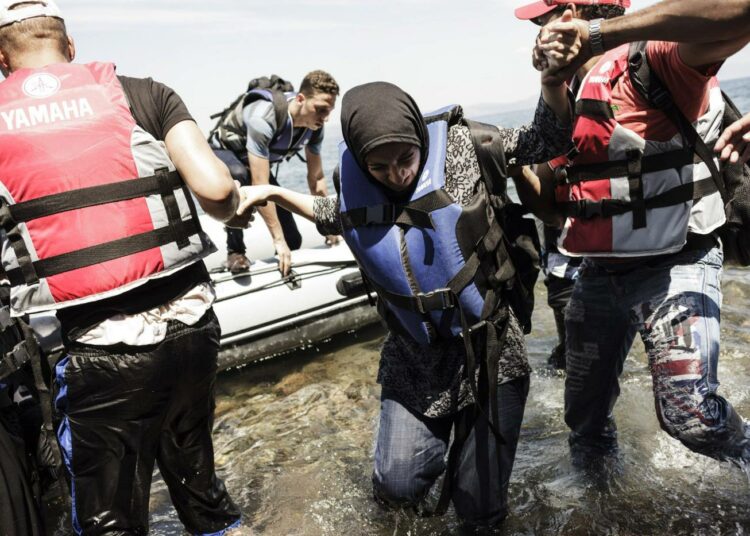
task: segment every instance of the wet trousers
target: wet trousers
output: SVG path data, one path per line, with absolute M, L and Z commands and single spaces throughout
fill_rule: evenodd
M 498 525 L 508 514 L 507 497 L 509 480 L 514 461 L 529 385 L 529 377 L 525 376 L 497 386 L 500 431 L 506 443 L 498 445 L 483 413 L 479 415 L 464 445 L 455 469 L 452 492 L 452 501 L 460 521 L 467 527 L 492 527 Z M 425 497 L 431 487 L 446 468 L 445 460 L 455 416 L 440 418 L 428 418 L 405 407 L 392 392 L 384 390 L 381 396 L 380 425 L 376 445 L 373 481 L 375 497 L 387 505 L 417 507 Z
M 165 340 L 152 346 L 96 346 L 71 343 L 67 355 L 56 366 L 56 406 L 63 418 L 58 433 L 64 459 L 71 478 L 73 527 L 77 534 L 147 534 L 148 528 L 149 493 L 155 461 L 159 468 L 181 522 L 191 534 L 221 534 L 223 530 L 239 521 L 240 513 L 215 473 L 212 440 L 215 380 L 220 330 L 215 314 L 210 309 L 196 325 L 191 326 L 175 321 L 169 323 Z
M 37 495 L 32 479 L 32 473 L 24 442 L 20 435 L 20 427 L 15 421 L 17 417 L 11 407 L 3 408 L 0 399 L 0 536 L 36 536 L 44 534 L 44 528 L 37 500 Z M 0 398 L 7 395 L 0 390 Z
M 280 223 L 284 237 L 290 250 L 296 250 L 301 247 L 302 237 L 291 212 L 290 212 L 276 204 L 276 213 Z M 215 155 L 226 164 L 229 169 L 233 179 L 239 181 L 243 186 L 251 184 L 250 176 L 247 166 L 240 161 L 232 151 L 215 149 L 214 150 Z M 245 254 L 246 248 L 244 241 L 244 229 L 227 228 L 227 252 L 232 252 Z M 269 175 L 269 183 L 278 187 L 278 182 L 273 174 Z
M 718 395 L 717 367 L 719 356 L 722 254 L 719 247 L 709 249 L 686 251 L 640 264 L 631 269 L 614 272 L 608 267 L 586 260 L 581 268 L 566 314 L 567 349 L 567 375 L 565 385 L 565 420 L 571 430 L 570 441 L 572 449 L 611 452 L 617 448 L 616 428 L 612 411 L 620 391 L 618 379 L 623 369 L 623 364 L 637 332 L 641 336 L 648 354 L 648 364 L 652 377 L 656 411 L 662 429 L 692 450 L 721 460 L 747 457 L 750 433 L 743 421 L 728 401 Z
M 563 278 L 549 274 L 545 280 L 545 284 L 547 288 L 547 297 L 548 305 L 553 311 L 558 337 L 558 343 L 553 350 L 548 360 L 548 362 L 556 368 L 561 369 L 565 369 L 565 349 L 566 345 L 565 328 L 565 310 L 571 297 L 575 283 L 575 279 Z

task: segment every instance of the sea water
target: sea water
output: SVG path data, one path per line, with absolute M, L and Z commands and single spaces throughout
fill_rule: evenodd
M 217 383 L 217 403 L 214 439 L 218 471 L 255 534 L 313 536 L 418 536 L 455 534 L 456 526 L 452 512 L 441 519 L 420 519 L 407 512 L 386 512 L 373 503 L 370 478 L 379 407 L 379 387 L 375 382 L 383 330 L 377 325 L 356 333 L 347 334 L 320 346 L 220 376 Z M 626 363 L 621 379 L 622 393 L 614 411 L 620 432 L 620 461 L 605 470 L 580 471 L 572 467 L 567 445 L 567 429 L 563 421 L 563 374 L 549 369 L 545 361 L 556 341 L 555 326 L 541 282 L 537 286 L 533 333 L 526 338 L 534 372 L 510 488 L 510 515 L 501 533 L 508 535 L 717 535 L 750 533 L 750 488 L 746 475 L 736 467 L 694 454 L 660 430 L 654 410 L 651 380 L 642 345 L 637 341 Z M 726 269 L 723 279 L 722 353 L 719 367 L 720 393 L 730 400 L 742 415 L 750 417 L 750 270 Z M 151 508 L 152 533 L 162 535 L 183 533 L 162 480 L 155 480 Z M 750 78 L 723 84 L 743 111 L 750 110 Z M 280 175 L 280 182 L 305 190 L 304 166 L 292 162 Z M 508 127 L 528 121 L 533 110 L 486 118 Z M 336 159 L 336 132 L 327 135 L 323 158 L 327 171 Z

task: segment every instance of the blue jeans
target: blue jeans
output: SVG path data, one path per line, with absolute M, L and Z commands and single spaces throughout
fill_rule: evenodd
M 497 392 L 499 415 L 499 429 L 506 443 L 498 446 L 492 433 L 488 427 L 485 415 L 480 413 L 463 447 L 454 475 L 452 501 L 459 519 L 468 527 L 492 527 L 498 525 L 507 515 L 507 492 L 529 386 L 529 378 L 526 376 L 498 386 Z M 380 426 L 376 445 L 373 484 L 376 497 L 388 505 L 417 507 L 437 479 L 446 469 L 445 459 L 455 415 L 442 418 L 427 418 L 405 407 L 391 392 L 384 390 L 381 399 Z
M 566 315 L 567 349 L 567 374 L 565 386 L 565 420 L 571 430 L 570 443 L 574 451 L 614 451 L 617 447 L 617 435 L 612 410 L 620 391 L 618 379 L 636 333 L 640 334 L 647 351 L 658 418 L 662 429 L 693 451 L 722 460 L 736 460 L 747 456 L 750 434 L 747 427 L 728 401 L 718 395 L 717 367 L 720 348 L 720 328 L 722 252 L 717 248 L 686 251 L 626 268 L 606 266 L 587 260 L 582 267 Z

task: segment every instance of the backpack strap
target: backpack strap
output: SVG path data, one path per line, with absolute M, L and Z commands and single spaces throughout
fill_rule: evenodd
M 646 52 L 648 41 L 643 41 L 631 43 L 629 51 L 629 73 L 633 87 L 650 105 L 664 113 L 678 128 L 683 138 L 684 143 L 705 163 L 710 172 L 715 185 L 721 196 L 725 206 L 730 202 L 723 178 L 714 160 L 714 156 L 712 151 L 698 133 L 692 123 L 677 106 L 669 90 L 650 66 Z

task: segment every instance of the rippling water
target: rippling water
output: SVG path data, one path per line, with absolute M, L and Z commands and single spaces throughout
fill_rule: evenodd
M 379 387 L 375 383 L 379 346 L 384 332 L 376 327 L 339 338 L 317 348 L 223 375 L 219 380 L 215 437 L 217 463 L 229 490 L 258 534 L 311 536 L 324 535 L 433 536 L 454 534 L 456 527 L 452 513 L 441 519 L 420 519 L 406 513 L 386 513 L 372 502 L 370 479 L 374 436 L 377 424 Z M 628 359 L 621 379 L 622 393 L 615 412 L 620 432 L 621 456 L 602 467 L 582 471 L 571 466 L 563 417 L 563 376 L 544 365 L 554 341 L 554 323 L 548 309 L 541 305 L 535 314 L 535 330 L 527 339 L 534 372 L 510 492 L 511 513 L 503 530 L 507 535 L 642 535 L 646 534 L 695 535 L 749 534 L 750 530 L 750 488 L 746 474 L 738 468 L 693 454 L 659 429 L 653 406 L 650 374 L 639 342 Z M 750 273 L 728 269 L 724 278 L 723 352 L 720 367 L 721 391 L 746 416 L 750 415 L 750 362 L 745 354 L 750 343 Z M 153 529 L 155 534 L 179 534 L 181 530 L 162 482 L 155 483 L 152 501 Z M 537 288 L 538 303 L 545 303 L 542 284 Z

